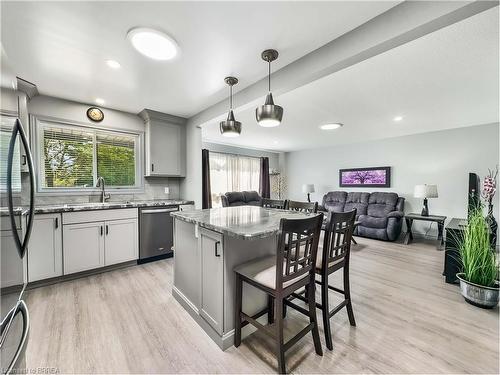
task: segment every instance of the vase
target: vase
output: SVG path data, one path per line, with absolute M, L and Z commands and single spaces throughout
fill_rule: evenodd
M 490 287 L 481 286 L 470 282 L 465 279 L 463 273 L 459 273 L 456 275 L 460 282 L 460 286 L 461 292 L 466 302 L 478 307 L 490 309 L 496 307 L 499 301 L 499 296 L 500 290 L 498 281 L 496 281 L 494 286 Z
M 494 249 L 496 248 L 497 236 L 498 223 L 493 215 L 493 204 L 490 203 L 488 206 L 488 214 L 486 218 L 487 221 L 490 227 L 490 243 L 492 248 Z

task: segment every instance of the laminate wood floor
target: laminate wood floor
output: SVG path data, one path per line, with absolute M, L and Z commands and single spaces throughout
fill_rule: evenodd
M 442 275 L 444 252 L 435 250 L 435 242 L 423 243 L 419 240 L 408 246 L 359 238 L 359 244 L 352 247 L 351 287 L 357 327 L 350 327 L 345 310 L 333 318 L 334 351 L 325 348 L 320 314 L 320 331 L 324 352 L 323 358 L 315 354 L 311 337 L 307 336 L 286 354 L 288 372 L 310 373 L 499 373 L 499 309 L 483 310 L 465 303 L 459 292 L 458 286 L 445 284 Z M 262 333 L 254 333 L 244 340 L 241 346 L 222 352 L 172 297 L 173 261 L 169 259 L 39 288 L 28 291 L 28 302 L 31 315 L 31 333 L 26 352 L 27 369 L 44 368 L 57 368 L 60 373 L 275 373 L 277 366 L 271 342 Z M 306 323 L 306 318 L 289 309 L 286 328 L 289 334 L 296 332 Z M 332 280 L 340 286 L 341 277 L 333 275 Z

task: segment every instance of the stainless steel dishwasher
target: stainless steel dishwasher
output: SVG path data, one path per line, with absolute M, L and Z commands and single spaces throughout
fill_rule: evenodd
M 165 258 L 173 255 L 173 219 L 169 213 L 179 210 L 178 206 L 170 206 L 166 207 L 145 208 L 140 208 L 140 235 L 139 262 L 154 260 L 158 258 Z

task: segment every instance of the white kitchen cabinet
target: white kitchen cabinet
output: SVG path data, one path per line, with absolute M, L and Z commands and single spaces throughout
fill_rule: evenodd
M 63 274 L 62 243 L 62 227 L 61 214 L 58 213 L 54 214 L 45 214 L 35 215 L 33 226 L 27 253 L 28 259 L 28 281 L 32 282 L 44 279 L 60 276 Z
M 63 225 L 63 236 L 64 240 L 63 244 L 64 258 L 64 275 L 97 268 L 104 266 L 104 222 L 91 222 L 89 223 Z
M 186 163 L 186 131 L 185 127 L 186 119 L 146 109 L 139 113 L 145 123 L 146 132 L 145 139 L 145 160 L 145 177 L 161 176 L 178 177 L 185 177 Z
M 23 264 L 19 257 L 17 249 L 14 242 L 14 237 L 10 230 L 0 230 L 0 237 L 1 257 L 0 261 L 1 265 L 1 273 L 0 275 L 2 288 L 21 285 L 23 284 Z M 10 227 L 2 226 L 2 229 Z
M 105 223 L 105 258 L 104 262 L 105 266 L 133 260 L 138 258 L 138 223 L 137 219 L 106 221 Z
M 135 260 L 138 258 L 138 212 L 136 208 L 128 208 L 126 209 L 103 210 L 71 212 L 63 214 L 63 237 L 64 275 Z
M 201 254 L 202 273 L 200 314 L 212 327 L 219 334 L 223 334 L 223 309 L 224 305 L 223 301 L 224 291 L 223 274 L 224 270 L 223 265 L 223 246 L 222 235 L 213 231 L 200 228 L 199 241 L 199 247 Z

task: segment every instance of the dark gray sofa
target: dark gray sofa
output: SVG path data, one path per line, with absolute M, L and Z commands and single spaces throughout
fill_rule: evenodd
M 254 191 L 245 191 L 241 192 L 228 192 L 222 195 L 221 194 L 222 207 L 239 206 L 248 205 L 257 206 L 261 206 L 261 198 L 258 192 Z
M 323 198 L 321 209 L 325 211 L 344 212 L 350 211 L 355 208 L 357 209 L 357 219 L 360 223 L 353 234 L 360 236 L 383 240 L 392 241 L 396 240 L 400 236 L 404 214 L 404 203 L 405 199 L 392 192 L 375 192 L 371 193 L 361 192 L 353 192 L 336 191 L 332 192 L 328 192 Z

